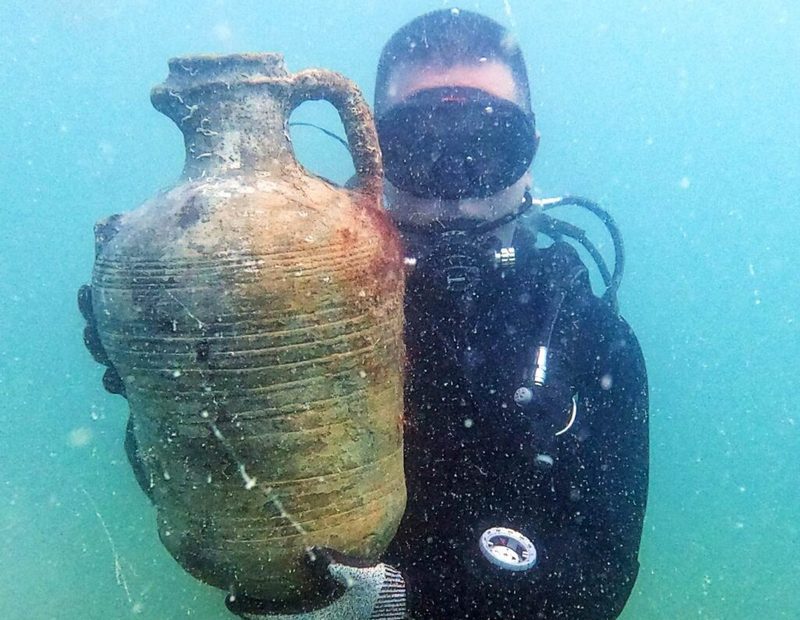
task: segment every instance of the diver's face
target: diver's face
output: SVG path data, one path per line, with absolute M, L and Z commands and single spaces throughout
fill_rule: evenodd
M 386 102 L 388 108 L 404 101 L 416 93 L 430 89 L 446 87 L 464 87 L 477 89 L 524 107 L 523 99 L 519 92 L 510 68 L 502 62 L 488 60 L 482 63 L 458 65 L 447 67 L 413 65 L 396 69 L 389 80 Z M 531 172 L 527 172 L 511 186 L 487 197 L 452 200 L 416 196 L 400 190 L 387 182 L 386 187 L 387 204 L 396 219 L 419 224 L 458 218 L 483 219 L 495 219 L 516 209 L 519 205 L 526 187 L 531 186 Z
M 468 87 L 480 89 L 488 93 L 521 105 L 512 72 L 506 64 L 493 60 L 488 60 L 482 63 L 458 65 L 450 67 L 424 66 L 415 65 L 400 67 L 394 71 L 389 82 L 387 97 L 387 107 L 400 103 L 416 92 L 423 90 L 441 87 Z

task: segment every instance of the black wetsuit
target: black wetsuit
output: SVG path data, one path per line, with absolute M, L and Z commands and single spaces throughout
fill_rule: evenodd
M 614 618 L 622 611 L 638 573 L 637 557 L 647 496 L 648 464 L 648 395 L 645 365 L 636 337 L 624 320 L 593 294 L 578 255 L 567 243 L 557 243 L 545 249 L 535 249 L 531 234 L 519 233 L 515 239 L 518 253 L 517 267 L 503 278 L 489 278 L 471 295 L 435 293 L 424 271 L 410 275 L 406 301 L 407 358 L 405 464 L 409 503 L 400 529 L 385 558 L 406 576 L 413 618 L 443 619 Z M 562 394 L 577 394 L 577 416 L 570 430 L 556 437 L 547 416 L 567 424 L 572 399 L 550 412 L 523 411 L 512 398 L 530 370 L 535 341 L 554 295 L 564 287 L 567 292 L 553 333 L 549 382 Z M 538 563 L 526 572 L 496 569 L 479 551 L 480 534 L 492 526 L 507 526 L 528 536 L 537 547 Z M 536 454 L 546 454 L 554 460 L 551 468 L 538 466 Z M 572 287 L 564 283 L 579 271 Z

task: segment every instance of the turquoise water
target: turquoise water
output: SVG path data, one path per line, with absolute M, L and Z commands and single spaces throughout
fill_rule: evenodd
M 642 571 L 623 618 L 800 618 L 800 581 L 798 577 L 800 494 L 800 420 L 795 401 L 800 352 L 799 216 L 800 176 L 800 9 L 790 0 L 718 3 L 696 0 L 574 2 L 499 0 L 461 3 L 513 27 L 528 58 L 542 143 L 533 171 L 541 194 L 579 193 L 599 200 L 615 215 L 628 243 L 628 269 L 621 296 L 622 310 L 637 330 L 648 361 L 652 391 L 651 493 L 641 554 Z M 149 106 L 149 88 L 165 78 L 167 57 L 198 52 L 281 51 L 291 70 L 324 65 L 356 79 L 371 100 L 376 60 L 384 40 L 407 19 L 448 2 L 274 1 L 35 0 L 0 5 L 0 533 L 0 618 L 225 618 L 222 595 L 187 576 L 159 545 L 150 506 L 135 484 L 122 450 L 125 402 L 102 391 L 99 368 L 84 351 L 74 291 L 90 276 L 93 257 L 92 223 L 102 216 L 131 208 L 178 176 L 183 158 L 178 130 Z M 339 181 L 351 171 L 340 145 L 299 127 L 294 134 L 306 164 Z M 336 128 L 335 115 L 323 105 L 308 104 L 296 116 Z

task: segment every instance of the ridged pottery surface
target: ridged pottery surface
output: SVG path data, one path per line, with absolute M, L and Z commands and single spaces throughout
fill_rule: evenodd
M 186 570 L 209 584 L 253 597 L 289 603 L 315 595 L 314 581 L 304 563 L 307 546 L 322 545 L 375 560 L 393 537 L 406 503 L 402 456 L 403 266 L 398 239 L 381 207 L 380 157 L 369 112 L 354 85 L 340 76 L 319 70 L 288 75 L 278 54 L 174 59 L 167 83 L 153 90 L 153 105 L 176 121 L 186 138 L 187 160 L 182 182 L 133 211 L 99 223 L 93 286 L 94 307 L 102 342 L 125 384 L 138 445 L 158 513 L 158 531 L 165 546 Z M 328 98 L 341 113 L 361 182 L 355 190 L 340 189 L 308 173 L 294 160 L 285 124 L 292 109 L 305 99 Z

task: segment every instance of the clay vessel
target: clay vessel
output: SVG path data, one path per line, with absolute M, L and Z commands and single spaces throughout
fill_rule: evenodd
M 102 343 L 124 382 L 139 450 L 155 507 L 160 538 L 173 557 L 196 578 L 225 590 L 287 604 L 314 599 L 317 587 L 304 560 L 307 548 L 318 544 L 371 560 L 377 559 L 393 537 L 406 503 L 402 458 L 403 266 L 399 240 L 381 206 L 382 184 L 380 154 L 370 111 L 354 84 L 338 74 L 316 69 L 289 75 L 279 54 L 173 58 L 166 83 L 152 90 L 152 104 L 177 124 L 185 137 L 186 161 L 180 181 L 133 211 L 97 223 L 97 256 L 93 276 L 93 307 Z M 357 169 L 358 185 L 353 190 L 337 187 L 305 170 L 295 159 L 286 125 L 293 108 L 309 99 L 328 99 L 340 113 Z

